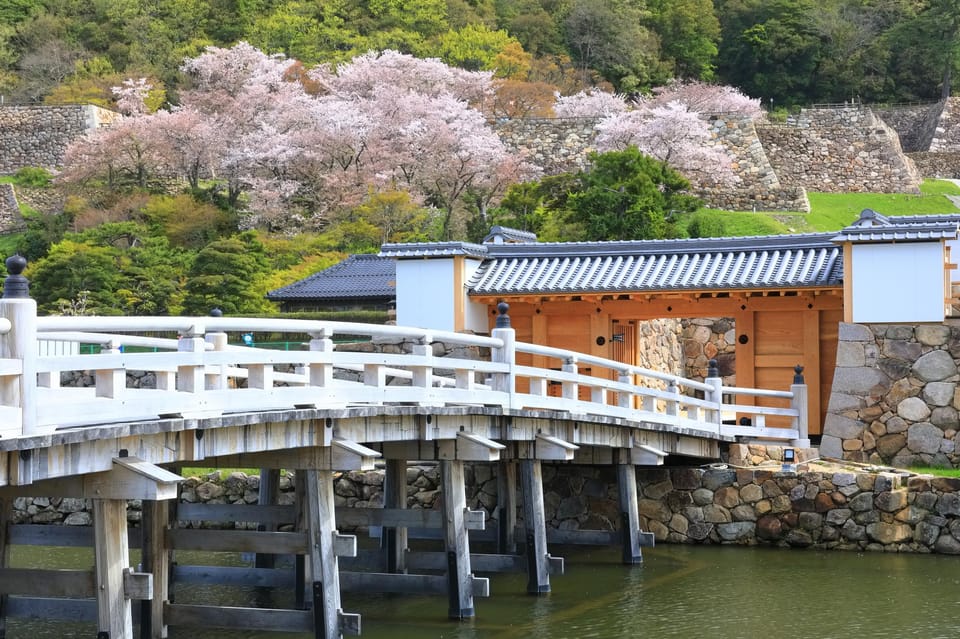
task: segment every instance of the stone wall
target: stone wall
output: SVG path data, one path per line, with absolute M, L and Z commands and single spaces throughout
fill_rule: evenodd
M 958 446 L 960 442 L 960 394 L 958 390 L 960 355 L 960 327 L 934 324 L 904 325 L 868 325 L 841 323 L 834 379 L 820 447 L 822 456 L 874 463 L 886 463 L 901 467 L 916 465 L 959 466 Z
M 9 233 L 18 231 L 24 227 L 24 222 L 20 212 L 18 201 L 13 185 L 9 184 L 0 184 L 0 233 Z
M 907 155 L 913 161 L 918 171 L 922 176 L 932 178 L 960 179 L 960 152 L 914 152 Z
M 784 187 L 807 188 L 827 192 L 858 192 L 919 193 L 920 176 L 912 162 L 903 154 L 897 134 L 866 107 L 855 106 L 841 109 L 806 109 L 783 125 L 768 124 L 756 127 L 768 158 Z
M 937 102 L 932 104 L 904 105 L 888 107 L 873 107 L 875 114 L 897 132 L 902 149 L 908 153 L 928 151 L 935 134 L 943 108 L 944 102 Z
M 682 320 L 682 332 L 684 361 L 683 376 L 702 381 L 707 375 L 709 360 L 716 359 L 721 377 L 725 386 L 736 386 L 736 358 L 735 349 L 736 339 L 735 324 L 733 318 L 697 318 Z
M 90 130 L 105 126 L 119 118 L 120 114 L 92 105 L 62 105 L 58 106 L 0 106 L 0 174 L 11 174 L 21 167 L 34 166 L 54 169 L 62 165 L 66 148 L 70 142 Z
M 501 139 L 509 148 L 524 154 L 530 162 L 542 169 L 545 174 L 552 175 L 586 169 L 588 165 L 587 154 L 596 150 L 594 146 L 596 135 L 595 126 L 598 120 L 590 118 L 525 118 L 500 120 L 494 125 Z
M 658 543 L 764 545 L 845 550 L 960 554 L 960 479 L 886 473 L 803 470 L 799 472 L 764 469 L 738 469 L 720 466 L 708 468 L 637 468 L 640 528 L 653 533 Z M 619 530 L 621 520 L 614 468 L 543 464 L 545 519 L 550 528 L 569 530 Z M 259 478 L 235 471 L 223 479 L 218 472 L 206 477 L 191 477 L 182 485 L 182 502 L 253 504 L 258 500 Z M 14 499 L 13 523 L 90 525 L 89 502 L 77 499 L 37 498 Z M 383 471 L 336 473 L 334 488 L 337 506 L 382 507 Z M 408 467 L 407 507 L 413 509 L 439 509 L 442 497 L 437 466 L 431 464 Z M 496 505 L 496 478 L 493 464 L 473 464 L 465 471 L 469 508 L 493 512 Z M 280 505 L 294 504 L 292 473 L 280 477 Z M 256 523 L 236 522 L 222 523 L 184 522 L 185 527 L 255 528 Z M 133 501 L 128 510 L 128 520 L 136 524 L 140 519 L 140 502 Z

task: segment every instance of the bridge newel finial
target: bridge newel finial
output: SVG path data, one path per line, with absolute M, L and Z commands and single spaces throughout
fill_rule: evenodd
M 501 301 L 497 306 L 498 315 L 495 324 L 495 328 L 511 328 L 511 322 L 508 313 L 510 305 L 505 302 Z
M 212 317 L 223 317 L 223 311 L 219 308 L 212 308 L 209 314 Z
M 804 367 L 798 364 L 794 368 L 795 374 L 793 380 L 793 384 L 805 384 L 805 380 L 803 374 Z
M 708 361 L 707 378 L 719 378 L 720 376 L 718 362 L 716 359 L 711 359 Z
M 5 263 L 8 275 L 4 281 L 3 290 L 3 299 L 29 298 L 29 281 L 22 274 L 27 264 L 27 260 L 19 254 L 8 257 Z

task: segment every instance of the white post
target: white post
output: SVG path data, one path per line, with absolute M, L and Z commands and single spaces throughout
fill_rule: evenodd
M 0 357 L 22 361 L 22 370 L 20 376 L 8 376 L 0 378 L 0 402 L 4 406 L 21 408 L 20 424 L 9 428 L 11 436 L 29 436 L 41 433 L 37 420 L 37 362 L 38 356 L 37 333 L 37 303 L 29 297 L 28 280 L 21 275 L 27 261 L 18 255 L 6 259 L 8 276 L 4 282 L 3 296 L 0 300 L 0 316 L 10 322 L 11 328 L 0 340 Z M 8 429 L 3 425 L 0 429 L 5 435 Z
M 217 368 L 218 372 L 212 373 L 206 375 L 205 388 L 208 390 L 226 390 L 228 386 L 227 366 L 218 364 Z M 228 335 L 224 332 L 210 332 L 205 335 L 205 342 L 212 345 L 214 351 L 223 351 L 227 349 L 228 343 Z M 220 309 L 216 308 L 211 311 L 211 317 L 222 317 L 223 313 Z
M 708 365 L 708 372 L 704 382 L 713 388 L 706 392 L 706 400 L 713 403 L 716 407 L 715 409 L 709 409 L 709 413 L 705 416 L 707 421 L 712 421 L 717 425 L 718 431 L 718 435 L 722 433 L 722 406 L 723 402 L 722 381 L 716 359 L 710 359 Z
M 798 439 L 794 440 L 793 445 L 798 448 L 809 448 L 811 444 L 809 437 L 809 422 L 808 389 L 802 374 L 803 370 L 803 366 L 797 365 L 795 368 L 795 374 L 791 390 L 793 397 L 791 401 L 791 407 L 798 412 L 797 422 L 796 426 L 798 431 Z
M 491 362 L 507 364 L 509 370 L 505 373 L 493 373 L 491 386 L 493 390 L 507 395 L 502 404 L 504 408 L 515 408 L 516 380 L 515 368 L 516 362 L 515 341 L 515 331 L 510 324 L 510 319 L 507 313 L 510 306 L 504 302 L 500 302 L 497 306 L 499 314 L 497 318 L 495 327 L 491 336 L 502 341 L 503 346 L 491 349 Z

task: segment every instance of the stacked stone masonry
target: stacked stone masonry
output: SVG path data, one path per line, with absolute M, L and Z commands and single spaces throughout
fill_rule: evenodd
M 9 174 L 22 167 L 35 166 L 53 169 L 62 166 L 66 148 L 70 142 L 86 132 L 108 124 L 120 117 L 117 113 L 92 105 L 61 105 L 57 106 L 8 106 L 0 108 L 0 173 Z
M 639 468 L 637 473 L 640 522 L 642 529 L 653 533 L 658 543 L 758 545 L 845 550 L 960 554 L 960 479 L 867 472 L 786 472 L 768 469 L 702 468 Z M 545 516 L 548 527 L 567 530 L 618 530 L 621 522 L 614 468 L 545 464 L 543 468 Z M 220 504 L 256 504 L 258 499 L 259 477 L 235 471 L 224 478 L 219 473 L 186 479 L 182 487 L 181 502 Z M 17 498 L 14 503 L 13 523 L 90 525 L 89 502 L 77 499 L 35 498 Z M 383 471 L 336 473 L 335 505 L 351 507 L 382 507 Z M 443 503 L 437 466 L 428 464 L 407 467 L 407 507 L 413 509 L 439 509 Z M 486 511 L 489 520 L 497 505 L 495 465 L 473 464 L 466 471 L 468 508 Z M 292 471 L 280 477 L 280 505 L 294 504 Z M 256 522 L 210 523 L 197 521 L 180 523 L 185 527 L 216 527 L 256 529 Z M 133 501 L 128 507 L 128 520 L 135 524 L 140 520 L 140 502 Z
M 960 443 L 960 390 L 957 385 L 960 380 L 960 327 L 942 324 L 896 325 L 867 325 L 842 323 L 840 327 L 836 366 L 820 449 L 822 456 L 905 467 L 913 465 L 960 466 L 958 447 Z

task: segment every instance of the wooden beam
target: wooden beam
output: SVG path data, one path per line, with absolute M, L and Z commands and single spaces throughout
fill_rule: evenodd
M 304 554 L 307 546 L 307 535 L 302 532 L 264 532 L 240 530 L 171 529 L 166 531 L 167 545 L 172 550 L 197 550 L 213 552 L 242 552 L 261 553 L 270 552 L 278 554 Z
M 279 609 L 177 604 L 169 603 L 164 608 L 164 615 L 170 625 L 177 626 L 213 627 L 249 630 L 279 631 L 309 633 L 313 631 L 313 615 L 311 611 Z
M 407 461 L 400 459 L 387 459 L 385 470 L 383 494 L 384 494 L 384 509 L 391 509 L 397 511 L 406 511 L 407 501 Z M 408 538 L 406 526 L 390 525 L 383 529 L 381 540 L 386 568 L 388 573 L 406 573 L 406 553 Z M 336 520 L 341 521 L 339 511 Z
M 21 496 L 70 497 L 90 499 L 118 499 L 164 500 L 177 498 L 177 486 L 184 478 L 155 465 L 133 457 L 113 457 L 113 469 L 107 471 L 87 474 L 79 476 L 36 481 L 28 485 L 20 486 L 12 486 L 0 488 L 0 495 Z
M 567 442 L 557 437 L 541 433 L 536 434 L 535 454 L 537 459 L 544 460 L 571 461 L 574 457 L 575 451 L 579 449 L 578 445 Z
M 474 433 L 461 431 L 457 433 L 456 439 L 440 440 L 437 443 L 438 459 L 488 462 L 499 460 L 500 453 L 506 446 L 490 439 Z
M 640 526 L 639 520 L 636 475 L 635 466 L 631 463 L 619 463 L 617 469 L 619 506 L 621 513 L 621 534 L 622 562 L 629 565 L 643 563 L 639 539 Z
M 90 570 L 68 570 L 46 569 L 5 568 L 0 570 L 0 594 L 39 597 L 89 598 L 96 596 L 95 573 Z
M 338 524 L 347 527 L 366 526 L 401 527 L 412 528 L 443 528 L 443 514 L 438 511 L 419 509 L 369 508 L 336 507 L 336 516 Z M 481 510 L 473 510 L 467 509 L 464 514 L 464 522 L 467 530 L 485 530 L 485 512 Z
M 655 447 L 644 444 L 636 443 L 630 450 L 630 463 L 635 465 L 654 466 L 663 465 L 665 459 L 668 455 L 668 453 Z
M 500 554 L 516 553 L 516 539 L 514 533 L 516 527 L 517 507 L 517 466 L 514 460 L 501 460 L 497 466 L 497 507 L 496 511 L 497 525 L 497 549 Z
M 544 594 L 550 592 L 549 565 L 548 558 L 541 464 L 539 460 L 524 459 L 520 461 L 520 479 L 523 504 L 525 551 L 528 562 L 528 575 L 527 592 L 531 594 Z
M 166 531 L 170 514 L 169 501 L 144 500 L 142 505 L 141 528 L 142 532 L 141 553 L 141 564 L 151 575 L 154 596 L 149 601 L 141 605 L 141 634 L 144 639 L 165 639 L 168 635 L 168 628 L 163 617 L 163 606 L 169 597 L 170 569 L 170 552 L 166 546 Z
M 485 554 L 471 553 L 471 566 L 475 573 L 500 572 L 527 572 L 527 561 L 524 556 L 513 554 Z M 408 568 L 418 570 L 445 570 L 447 558 L 444 552 L 417 551 L 407 553 Z M 551 575 L 560 575 L 564 573 L 564 558 L 550 557 L 548 562 Z
M 9 565 L 10 561 L 10 542 L 9 538 L 13 499 L 4 497 L 0 494 L 0 570 L 6 569 Z M 8 597 L 4 594 L 0 592 L 0 639 L 5 639 L 6 633 L 6 619 L 8 612 Z
M 258 495 L 258 505 L 262 507 L 272 507 L 277 505 L 279 494 L 280 468 L 260 467 L 260 479 Z M 274 567 L 276 555 L 272 553 L 258 553 L 255 558 L 255 567 L 260 568 L 270 568 Z M 258 524 L 257 530 L 264 532 L 276 532 L 278 522 L 257 520 Z
M 342 572 L 341 577 L 341 587 L 344 592 L 362 592 L 447 595 L 447 579 L 441 575 L 397 574 L 386 573 Z M 470 597 L 489 597 L 489 579 L 470 576 Z
M 464 519 L 467 510 L 464 481 L 464 463 L 460 460 L 442 460 L 440 464 L 441 486 L 444 519 L 443 534 L 448 561 L 446 574 L 448 601 L 448 616 L 452 619 L 461 619 L 473 617 L 475 613 L 473 601 L 472 576 L 470 561 L 469 540 Z
M 98 620 L 97 625 L 98 632 L 105 632 L 107 637 L 116 638 L 132 637 L 132 613 L 130 600 L 125 596 L 124 581 L 124 574 L 129 568 L 129 553 L 127 543 L 127 521 L 126 514 L 127 502 L 123 499 L 93 499 L 94 508 L 95 554 Z

